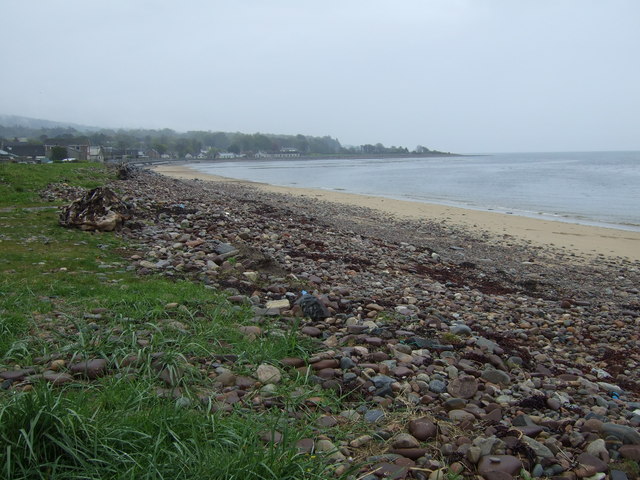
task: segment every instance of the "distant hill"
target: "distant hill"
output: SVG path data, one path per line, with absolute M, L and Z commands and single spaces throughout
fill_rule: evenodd
M 78 131 L 89 132 L 97 131 L 101 129 L 100 127 L 95 127 L 66 122 L 53 121 L 42 119 L 38 119 L 16 115 L 0 114 L 0 125 L 7 127 L 19 127 L 31 129 L 71 128 L 72 128 Z
M 167 155 L 173 158 L 184 158 L 188 155 L 199 158 L 214 158 L 219 152 L 254 155 L 259 154 L 269 154 L 303 156 L 356 156 L 373 157 L 417 155 L 422 156 L 455 155 L 450 153 L 433 150 L 419 145 L 412 151 L 405 147 L 397 146 L 386 147 L 380 143 L 346 147 L 341 145 L 338 139 L 327 135 L 323 136 L 254 133 L 198 131 L 179 132 L 169 129 L 113 129 L 83 125 L 67 122 L 38 119 L 16 115 L 0 114 L 0 141 L 21 141 L 33 144 L 41 144 L 45 141 L 58 141 L 67 145 L 72 143 L 97 145 L 121 151 L 135 150 L 136 154 L 142 151 L 152 150 L 158 155 Z

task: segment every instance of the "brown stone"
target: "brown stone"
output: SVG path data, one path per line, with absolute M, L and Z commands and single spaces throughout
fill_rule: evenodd
M 43 379 L 55 386 L 57 386 L 72 382 L 74 381 L 74 378 L 70 375 L 66 373 L 45 372 L 42 376 Z
M 478 383 L 475 377 L 469 375 L 465 375 L 454 379 L 448 384 L 447 389 L 448 393 L 454 397 L 466 399 L 472 398 L 478 390 Z
M 331 379 L 335 377 L 335 374 L 336 370 L 332 368 L 323 368 L 325 369 L 318 370 L 316 373 L 317 376 L 324 379 Z
M 258 326 L 241 326 L 237 328 L 241 332 L 250 340 L 254 340 L 259 337 L 263 335 L 262 329 Z
M 310 366 L 315 370 L 320 370 L 328 368 L 338 368 L 339 366 L 339 361 L 335 359 L 325 359 L 314 363 Z
M 395 448 L 390 450 L 390 453 L 396 454 L 410 459 L 415 460 L 427 454 L 429 449 L 423 448 Z
M 223 372 L 215 378 L 215 382 L 220 384 L 224 386 L 230 386 L 235 385 L 236 380 L 236 376 L 231 372 Z
M 250 377 L 244 376 L 237 376 L 235 379 L 235 385 L 240 388 L 245 389 L 246 389 L 250 388 L 254 386 L 256 382 L 256 380 Z
M 280 360 L 280 362 L 285 365 L 296 368 L 302 367 L 306 364 L 302 358 L 292 357 L 287 357 Z
M 93 359 L 76 363 L 71 365 L 69 369 L 71 373 L 76 374 L 82 375 L 90 379 L 94 379 L 104 375 L 107 369 L 107 359 Z
M 609 469 L 606 463 L 600 459 L 594 456 L 587 453 L 581 453 L 577 458 L 578 463 L 579 462 L 580 466 L 584 466 L 593 467 L 596 471 L 593 473 L 605 472 Z
M 336 419 L 332 416 L 325 415 L 318 418 L 317 423 L 318 426 L 328 428 L 335 426 L 338 423 Z
M 315 442 L 313 439 L 309 438 L 305 438 L 296 442 L 296 447 L 300 453 L 312 453 L 314 450 Z
M 485 455 L 480 460 L 478 464 L 478 472 L 486 478 L 486 473 L 494 471 L 499 471 L 507 473 L 511 475 L 515 475 L 519 472 L 523 465 L 519 458 L 509 455 Z
M 386 462 L 385 462 L 374 465 L 372 468 L 376 473 L 380 477 L 386 479 L 392 480 L 403 479 L 407 476 L 409 472 L 409 468 L 405 466 L 401 465 L 397 465 Z
M 407 367 L 402 366 L 398 366 L 392 370 L 393 375 L 398 378 L 404 378 L 413 374 L 413 370 Z
M 391 444 L 394 449 L 407 449 L 418 448 L 420 444 L 418 440 L 413 436 L 409 434 L 405 433 L 398 433 L 392 440 Z
M 620 454 L 623 458 L 632 460 L 640 462 L 640 445 L 633 445 L 621 445 L 618 450 Z
M 307 326 L 300 329 L 301 333 L 307 335 L 311 337 L 319 337 L 322 335 L 322 331 L 319 328 L 311 326 Z
M 280 432 L 276 431 L 271 431 L 267 432 L 261 433 L 259 438 L 264 442 L 267 443 L 272 443 L 277 444 L 281 442 L 283 437 L 283 436 Z
M 35 370 L 32 368 L 28 368 L 26 369 L 22 369 L 18 370 L 1 372 L 0 377 L 6 380 L 14 380 L 12 381 L 22 380 L 25 376 L 34 374 Z
M 408 429 L 412 436 L 421 441 L 425 441 L 431 438 L 434 438 L 437 434 L 437 427 L 434 423 L 424 417 L 419 419 L 415 419 L 410 421 L 408 425 Z

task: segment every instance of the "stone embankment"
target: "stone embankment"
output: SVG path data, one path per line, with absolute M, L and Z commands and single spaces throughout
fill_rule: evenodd
M 142 274 L 155 273 L 198 281 L 229 292 L 230 301 L 252 306 L 256 324 L 244 327 L 247 335 L 260 335 L 269 316 L 321 342 L 322 348 L 313 358 L 289 358 L 277 365 L 261 365 L 251 378 L 234 371 L 233 358 L 221 360 L 214 375 L 222 386 L 215 408 L 227 409 L 249 397 L 248 390 L 261 389 L 246 407 L 261 408 L 278 402 L 268 394 L 277 383 L 300 372 L 322 388 L 340 392 L 344 408 L 319 416 L 319 436 L 302 441 L 299 448 L 327 453 L 339 472 L 354 461 L 363 462 L 358 478 L 453 478 L 457 475 L 499 480 L 523 476 L 576 479 L 633 478 L 640 460 L 640 346 L 640 265 L 615 258 L 580 258 L 563 251 L 517 243 L 514 239 L 466 232 L 435 219 L 418 222 L 387 217 L 370 210 L 269 193 L 245 185 L 174 180 L 144 171 L 113 186 L 136 212 L 120 233 L 130 238 L 137 251 L 130 255 L 130 268 Z M 303 289 L 315 295 L 328 309 L 330 317 L 319 320 L 303 319 L 295 303 Z M 347 422 L 361 422 L 369 430 L 347 438 L 331 432 Z M 80 365 L 87 371 L 104 366 Z

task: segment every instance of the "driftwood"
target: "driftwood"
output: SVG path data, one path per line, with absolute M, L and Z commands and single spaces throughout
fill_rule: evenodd
M 62 226 L 70 228 L 77 228 L 88 231 L 112 231 L 120 228 L 126 220 L 131 219 L 131 212 L 129 206 L 124 202 L 112 191 L 108 188 L 104 187 L 98 187 L 88 192 L 82 197 L 74 201 L 70 204 L 62 208 L 59 218 L 59 222 Z
M 120 163 L 117 167 L 117 176 L 118 180 L 128 180 L 134 178 L 138 173 L 137 169 L 134 167 L 125 163 Z

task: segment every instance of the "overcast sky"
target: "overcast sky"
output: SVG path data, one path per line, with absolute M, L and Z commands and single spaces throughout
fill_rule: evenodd
M 0 77 L 0 113 L 108 127 L 130 127 L 320 135 L 336 136 L 345 146 L 377 142 L 414 148 L 418 143 L 434 149 L 467 153 L 478 152 L 599 150 L 640 150 L 640 0 L 191 0 L 0 0 L 3 23 L 0 29 L 0 56 L 3 65 Z

